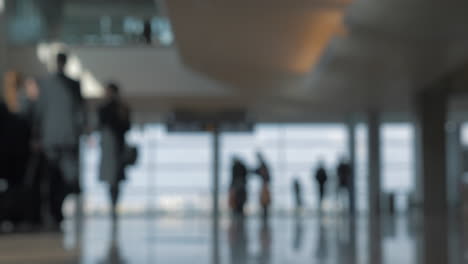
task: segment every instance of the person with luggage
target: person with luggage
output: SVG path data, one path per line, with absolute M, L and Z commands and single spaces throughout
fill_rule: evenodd
M 262 210 L 262 215 L 265 221 L 268 217 L 269 213 L 269 209 L 271 202 L 271 193 L 270 186 L 271 176 L 269 168 L 263 156 L 260 152 L 257 152 L 257 157 L 259 164 L 258 168 L 254 171 L 256 174 L 260 176 L 262 182 L 261 186 L 260 195 L 260 203 Z
M 125 172 L 125 167 L 133 162 L 128 160 L 128 146 L 125 141 L 125 134 L 130 128 L 130 109 L 121 99 L 118 85 L 114 83 L 109 83 L 106 88 L 106 102 L 98 109 L 99 125 L 99 130 L 101 134 L 101 151 L 100 180 L 109 185 L 109 194 L 111 202 L 111 215 L 114 222 L 117 218 L 117 205 L 120 194 L 120 183 L 126 179 Z

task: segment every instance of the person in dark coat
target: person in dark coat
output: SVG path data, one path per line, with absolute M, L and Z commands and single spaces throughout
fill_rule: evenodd
M 234 156 L 233 160 L 232 171 L 232 178 L 230 186 L 230 205 L 233 211 L 236 216 L 244 216 L 244 208 L 247 198 L 247 180 L 248 170 L 244 163 L 238 158 Z
M 37 105 L 37 119 L 39 138 L 39 142 L 46 159 L 46 171 L 45 175 L 49 183 L 48 198 L 50 201 L 50 209 L 53 222 L 51 226 L 58 229 L 63 219 L 62 205 L 67 195 L 73 193 L 77 194 L 80 193 L 79 172 L 79 146 L 80 138 L 86 131 L 86 112 L 84 100 L 82 96 L 80 82 L 73 80 L 65 75 L 65 67 L 67 63 L 67 55 L 63 53 L 57 54 L 57 72 L 39 81 L 40 93 Z
M 254 171 L 257 175 L 259 175 L 262 181 L 262 184 L 260 192 L 260 204 L 262 208 L 262 214 L 265 221 L 268 217 L 269 209 L 271 202 L 271 193 L 270 186 L 271 176 L 269 168 L 263 156 L 259 151 L 257 154 L 257 156 L 259 164 L 258 168 Z
M 32 148 L 33 136 L 33 110 L 38 93 L 37 86 L 31 85 L 32 81 L 23 82 L 21 74 L 15 71 L 10 71 L 5 73 L 4 82 L 4 101 L 0 103 L 0 124 L 1 144 L 2 148 L 0 156 L 1 177 L 8 183 L 8 188 L 2 203 L 3 212 L 8 218 L 19 221 L 39 225 L 41 220 L 40 207 L 40 180 L 38 171 L 38 162 L 32 162 L 36 156 Z
M 326 170 L 325 170 L 323 162 L 321 161 L 315 173 L 315 179 L 318 185 L 319 193 L 319 210 L 321 211 L 323 207 L 323 199 L 325 195 L 325 186 L 328 178 Z
M 125 134 L 130 128 L 130 111 L 127 105 L 121 99 L 119 95 L 119 87 L 112 83 L 107 85 L 106 92 L 107 101 L 99 110 L 99 128 L 101 135 L 101 151 L 100 180 L 108 184 L 110 197 L 112 208 L 112 216 L 115 221 L 117 216 L 116 209 L 120 192 L 120 185 L 121 181 L 125 180 L 125 170 L 124 153 L 126 145 L 125 140 Z
M 346 205 L 350 206 L 350 200 L 349 198 L 351 194 L 351 190 L 350 186 L 352 179 L 352 171 L 351 166 L 348 161 L 344 158 L 342 158 L 337 168 L 338 182 L 338 198 L 341 202 L 342 205 L 346 204 Z
M 145 43 L 145 44 L 150 45 L 152 44 L 152 28 L 151 19 L 150 21 L 149 19 L 144 21 L 142 36 Z

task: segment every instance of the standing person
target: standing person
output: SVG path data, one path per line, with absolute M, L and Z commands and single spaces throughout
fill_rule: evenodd
M 259 163 L 259 167 L 255 170 L 255 173 L 260 176 L 262 183 L 260 194 L 260 202 L 262 209 L 262 214 L 264 219 L 268 219 L 269 207 L 271 203 L 271 196 L 270 185 L 271 177 L 269 168 L 263 156 L 259 151 L 257 154 L 257 158 Z
M 237 216 L 244 216 L 244 208 L 247 198 L 247 178 L 248 172 L 247 168 L 243 162 L 239 158 L 235 157 L 233 158 L 232 173 L 232 178 L 230 187 L 229 200 L 230 206 L 233 210 L 233 213 Z
M 321 161 L 320 160 L 319 165 L 315 173 L 315 179 L 318 185 L 319 189 L 319 210 L 322 211 L 323 207 L 323 199 L 325 195 L 325 186 L 328 178 L 326 170 L 325 170 L 323 161 Z
M 351 192 L 350 186 L 352 178 L 351 174 L 352 174 L 351 166 L 350 165 L 345 158 L 342 158 L 339 163 L 337 168 L 338 182 L 338 198 L 342 207 L 344 207 L 345 203 L 349 209 L 350 205 L 350 201 L 349 198 L 351 194 L 350 192 Z
M 302 208 L 303 205 L 302 196 L 301 184 L 300 183 L 299 178 L 295 178 L 293 182 L 293 191 L 295 202 L 296 209 L 296 213 L 300 213 L 299 212 Z
M 57 66 L 57 72 L 52 74 L 39 82 L 40 92 L 37 108 L 37 119 L 39 135 L 39 142 L 45 156 L 46 162 L 46 171 L 45 175 L 49 183 L 47 192 L 52 220 L 52 227 L 59 230 L 60 224 L 64 218 L 62 210 L 63 202 L 67 195 L 72 193 L 76 194 L 80 194 L 79 177 L 79 148 L 80 136 L 85 132 L 86 117 L 85 104 L 81 92 L 80 82 L 71 79 L 64 74 L 68 56 L 64 53 L 59 53 L 56 58 Z
M 25 86 L 21 74 L 15 71 L 8 71 L 4 77 L 4 102 L 1 103 L 2 112 L 1 125 L 1 143 L 2 149 L 0 155 L 0 164 L 3 178 L 8 181 L 8 198 L 3 200 L 4 208 L 8 208 L 13 209 L 9 212 L 3 212 L 19 221 L 25 221 L 37 226 L 40 222 L 40 207 L 36 201 L 40 201 L 39 192 L 39 180 L 37 171 L 37 166 L 32 167 L 33 163 L 32 161 L 33 153 L 32 149 L 33 113 L 34 103 L 37 98 L 37 90 L 30 89 L 35 87 Z
M 150 21 L 149 19 L 144 21 L 142 36 L 145 43 L 145 44 L 150 45 L 152 44 L 152 28 L 151 19 Z
M 130 112 L 129 108 L 122 100 L 119 94 L 119 87 L 113 83 L 109 83 L 106 88 L 106 101 L 103 106 L 99 108 L 99 127 L 101 134 L 101 149 L 100 180 L 108 184 L 112 210 L 112 219 L 116 221 L 117 215 L 117 207 L 120 191 L 120 185 L 121 181 L 125 180 L 125 159 L 124 154 L 126 146 L 125 139 L 125 134 L 130 128 Z

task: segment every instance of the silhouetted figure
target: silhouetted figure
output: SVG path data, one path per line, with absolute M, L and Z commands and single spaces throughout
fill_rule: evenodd
M 31 134 L 32 124 L 29 100 L 24 93 L 24 89 L 22 89 L 22 78 L 18 72 L 10 71 L 5 74 L 4 83 L 4 101 L 2 104 L 4 115 L 4 120 L 2 128 L 3 133 L 2 151 L 5 151 L 5 155 L 4 166 L 1 174 L 5 175 L 8 181 L 9 187 L 15 187 L 19 185 L 23 185 L 23 180 L 26 173 L 27 163 L 29 158 L 30 150 Z
M 321 211 L 323 208 L 323 201 L 325 194 L 325 186 L 328 178 L 326 170 L 325 170 L 323 162 L 320 162 L 318 167 L 315 173 L 315 179 L 318 185 L 319 189 L 319 210 Z
M 99 110 L 99 129 L 101 133 L 101 153 L 100 176 L 100 180 L 108 184 L 111 203 L 112 220 L 115 220 L 117 216 L 116 210 L 120 192 L 120 185 L 121 181 L 125 180 L 125 157 L 124 157 L 126 145 L 125 140 L 125 134 L 130 128 L 130 111 L 127 105 L 121 99 L 119 95 L 119 87 L 112 83 L 107 85 L 106 90 L 106 102 Z
M 152 45 L 152 27 L 151 20 L 146 20 L 144 23 L 143 31 L 142 36 L 146 44 L 150 45 L 151 43 Z
M 247 168 L 243 162 L 238 158 L 236 156 L 233 160 L 232 171 L 232 178 L 230 186 L 229 196 L 229 202 L 234 214 L 238 216 L 244 216 L 244 208 L 247 198 L 247 178 L 248 172 Z
M 1 142 L 0 159 L 0 177 L 7 181 L 8 189 L 0 196 L 0 218 L 7 218 L 15 223 L 24 222 L 30 223 L 36 225 L 40 224 L 40 184 L 37 162 L 32 162 L 34 157 L 32 148 L 33 134 L 33 113 L 34 103 L 37 98 L 36 94 L 32 93 L 30 89 L 25 89 L 21 76 L 18 72 L 10 71 L 5 74 L 3 95 L 4 100 L 0 105 L 0 138 Z
M 63 53 L 57 54 L 57 72 L 47 77 L 39 82 L 40 92 L 37 108 L 37 119 L 40 144 L 46 158 L 46 174 L 49 184 L 48 197 L 50 201 L 50 209 L 54 227 L 58 229 L 63 219 L 62 206 L 64 200 L 67 195 L 72 193 L 76 194 L 80 193 L 79 174 L 79 148 L 80 136 L 85 132 L 86 116 L 85 106 L 83 98 L 81 94 L 80 83 L 67 77 L 64 72 L 67 61 L 67 55 Z
M 299 180 L 297 177 L 293 182 L 293 189 L 295 204 L 296 209 L 296 213 L 299 213 L 300 209 L 302 209 L 303 204 L 302 195 L 301 185 Z
M 337 168 L 338 184 L 338 198 L 342 206 L 347 205 L 349 209 L 350 203 L 351 190 L 350 186 L 352 178 L 352 170 L 350 164 L 343 158 L 340 162 Z
M 271 202 L 271 195 L 270 184 L 271 178 L 270 171 L 261 153 L 257 153 L 257 156 L 259 164 L 258 168 L 255 171 L 256 174 L 260 176 L 262 183 L 260 193 L 260 204 L 262 208 L 262 215 L 264 219 L 268 218 L 269 209 Z

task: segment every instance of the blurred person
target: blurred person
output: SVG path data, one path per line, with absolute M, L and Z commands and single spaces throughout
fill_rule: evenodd
M 299 213 L 303 206 L 303 202 L 301 186 L 299 178 L 295 178 L 293 181 L 293 192 L 294 196 L 296 213 Z
M 145 43 L 146 44 L 151 45 L 152 43 L 152 29 L 151 20 L 147 19 L 149 20 L 145 20 L 144 23 L 142 35 L 143 39 Z
M 350 207 L 350 202 L 351 190 L 350 186 L 352 179 L 352 171 L 351 166 L 345 157 L 344 157 L 342 158 L 341 158 L 339 163 L 337 167 L 338 185 L 338 193 L 337 193 L 339 204 L 340 202 L 342 209 L 345 205 L 346 206 Z
M 30 79 L 24 83 L 21 74 L 15 71 L 10 71 L 4 74 L 4 100 L 0 106 L 1 115 L 0 119 L 1 126 L 0 137 L 2 147 L 0 154 L 0 165 L 2 172 L 2 176 L 6 181 L 8 185 L 6 192 L 2 200 L 2 209 L 3 217 L 9 218 L 15 222 L 26 222 L 35 225 L 40 225 L 40 182 L 37 163 L 33 151 L 33 124 L 34 106 L 38 93 L 37 86 L 33 86 Z
M 271 193 L 270 186 L 271 176 L 269 168 L 263 156 L 260 152 L 258 152 L 257 157 L 259 164 L 258 168 L 254 171 L 256 174 L 260 176 L 262 182 L 261 186 L 260 197 L 260 203 L 262 210 L 262 215 L 264 219 L 268 218 L 269 209 L 271 202 Z
M 323 201 L 325 194 L 325 188 L 328 177 L 327 173 L 324 166 L 324 162 L 320 161 L 318 166 L 315 172 L 315 179 L 318 185 L 319 197 L 319 211 L 321 212 L 323 209 Z
M 79 81 L 73 80 L 65 75 L 65 68 L 67 64 L 68 56 L 64 53 L 59 53 L 56 58 L 57 68 L 56 72 L 48 76 L 39 82 L 40 91 L 37 108 L 37 119 L 39 135 L 39 142 L 46 159 L 46 166 L 45 173 L 48 183 L 47 197 L 51 218 L 51 227 L 58 230 L 63 219 L 62 205 L 67 195 L 80 193 L 79 172 L 79 144 L 81 135 L 85 134 L 86 122 L 86 114 L 85 103 L 81 93 L 81 86 Z
M 229 193 L 229 200 L 230 206 L 235 216 L 244 216 L 244 207 L 247 200 L 247 182 L 248 170 L 244 163 L 237 157 L 233 158 L 232 172 L 232 176 Z
M 126 146 L 125 137 L 126 132 L 130 129 L 130 111 L 128 106 L 121 99 L 118 85 L 113 83 L 109 83 L 106 88 L 106 102 L 100 108 L 98 112 L 99 124 L 99 128 L 101 135 L 101 151 L 100 180 L 108 184 L 111 203 L 111 209 L 112 219 L 116 221 L 117 215 L 117 205 L 120 193 L 120 182 L 126 179 L 125 172 L 125 168 L 126 164 L 125 157 Z

